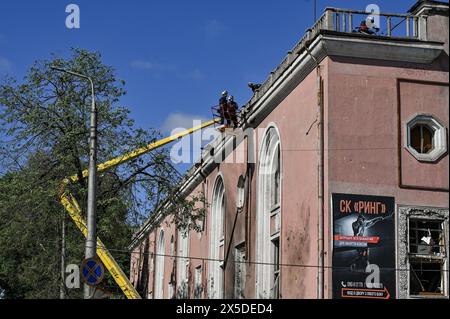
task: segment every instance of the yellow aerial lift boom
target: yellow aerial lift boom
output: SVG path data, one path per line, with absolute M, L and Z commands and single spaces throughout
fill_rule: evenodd
M 97 172 L 103 172 L 149 152 L 155 149 L 165 145 L 185 136 L 214 124 L 220 120 L 215 119 L 171 136 L 149 144 L 148 145 L 131 152 L 102 163 L 97 166 Z M 134 287 L 130 282 L 125 274 L 101 240 L 97 236 L 97 255 L 128 299 L 141 299 L 141 297 Z M 77 174 L 72 176 L 65 178 L 62 182 L 60 190 L 60 201 L 84 236 L 87 237 L 87 228 L 86 223 L 81 214 L 81 210 L 77 201 L 73 195 L 66 190 L 66 186 L 70 183 L 80 180 Z M 81 177 L 86 178 L 88 175 L 88 170 L 84 170 Z

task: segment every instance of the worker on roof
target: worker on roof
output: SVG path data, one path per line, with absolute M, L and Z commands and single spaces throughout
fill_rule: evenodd
M 228 91 L 226 90 L 222 92 L 222 95 L 220 99 L 219 100 L 219 110 L 221 118 L 221 120 L 220 124 L 224 124 L 225 117 L 227 112 L 228 105 L 227 101 Z
M 228 125 L 232 124 L 230 122 L 234 123 L 233 124 L 233 126 L 235 129 L 238 125 L 237 117 L 238 105 L 234 100 L 234 96 L 230 95 L 228 99 L 228 106 L 227 110 L 228 115 L 227 122 Z
M 373 35 L 377 34 L 377 33 L 379 30 L 379 28 L 375 26 L 375 21 L 373 16 L 368 16 L 366 19 L 366 20 L 361 21 L 360 26 L 356 28 L 356 32 Z

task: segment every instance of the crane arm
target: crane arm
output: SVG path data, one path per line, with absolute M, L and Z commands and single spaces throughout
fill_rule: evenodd
M 219 121 L 217 119 L 210 121 L 152 143 L 126 154 L 120 156 L 105 162 L 97 166 L 97 172 L 103 172 L 136 158 L 185 136 L 212 125 Z M 106 247 L 101 240 L 97 237 L 97 254 L 106 268 L 112 276 L 117 284 L 128 299 L 141 299 L 141 297 Z M 87 228 L 86 223 L 82 216 L 80 207 L 74 196 L 64 189 L 69 183 L 79 181 L 78 175 L 72 175 L 62 181 L 60 192 L 60 201 L 78 228 L 86 238 L 87 234 Z M 84 170 L 81 177 L 86 178 L 88 175 L 88 170 Z
M 170 136 L 149 144 L 143 147 L 137 149 L 133 151 L 117 157 L 97 165 L 97 172 L 102 172 L 110 169 L 136 158 L 149 152 L 157 148 L 161 147 L 174 141 L 187 135 L 194 133 L 194 132 L 212 125 L 220 120 L 215 118 L 214 120 L 204 123 L 200 125 Z M 65 183 L 75 182 L 80 178 L 76 174 L 64 179 Z M 88 169 L 82 171 L 82 177 L 85 178 L 88 176 Z

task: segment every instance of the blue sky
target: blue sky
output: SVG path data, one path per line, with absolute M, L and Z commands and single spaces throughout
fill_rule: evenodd
M 118 1 L 95 0 L 49 1 L 0 1 L 0 80 L 7 73 L 21 79 L 35 59 L 49 58 L 51 51 L 64 56 L 72 46 L 101 51 L 105 64 L 114 66 L 120 78 L 125 80 L 128 93 L 120 102 L 131 109 L 131 114 L 138 126 L 162 129 L 166 133 L 175 125 L 184 123 L 192 117 L 210 118 L 210 106 L 216 104 L 221 91 L 228 88 L 241 106 L 252 96 L 246 84 L 250 81 L 262 82 L 313 23 L 313 0 L 286 0 L 282 1 L 240 0 L 214 1 L 198 0 L 140 1 L 136 0 Z M 318 15 L 328 6 L 364 10 L 368 4 L 377 3 L 383 12 L 406 12 L 416 0 L 377 1 L 351 0 L 347 1 L 317 0 Z M 72 2 L 79 5 L 81 13 L 81 29 L 67 29 L 65 25 L 66 16 L 65 7 Z

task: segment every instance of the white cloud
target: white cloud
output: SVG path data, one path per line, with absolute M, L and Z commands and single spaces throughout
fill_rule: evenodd
M 148 61 L 139 60 L 135 60 L 131 62 L 131 65 L 133 68 L 140 69 L 150 70 L 154 68 L 154 64 Z
M 175 66 L 173 65 L 157 63 L 145 60 L 140 59 L 136 59 L 131 62 L 131 67 L 135 69 L 145 70 L 150 71 L 157 71 L 166 70 L 170 71 L 175 69 Z
M 204 77 L 206 77 L 204 73 L 198 69 L 194 69 L 193 71 L 188 73 L 187 76 L 189 79 L 196 80 L 201 80 L 206 78 Z
M 171 132 L 175 129 L 179 131 L 187 129 L 199 124 L 198 120 L 199 121 L 204 122 L 211 120 L 201 116 L 183 113 L 179 112 L 175 112 L 170 114 L 164 121 L 162 125 L 162 130 L 165 132 Z
M 186 80 L 186 79 L 190 80 L 194 80 L 196 81 L 205 79 L 205 75 L 200 69 L 196 68 L 189 72 L 180 70 L 176 65 L 172 64 L 163 64 L 141 59 L 135 59 L 130 64 L 133 69 L 141 70 L 151 72 L 155 72 L 153 73 L 158 74 L 161 72 L 165 72 L 170 73 L 180 79 Z
M 6 58 L 0 57 L 0 72 L 7 72 L 11 71 L 12 67 L 12 63 L 8 60 Z
M 205 33 L 208 39 L 209 38 L 215 38 L 222 34 L 227 28 L 223 23 L 215 19 L 207 21 L 207 22 L 205 26 Z

